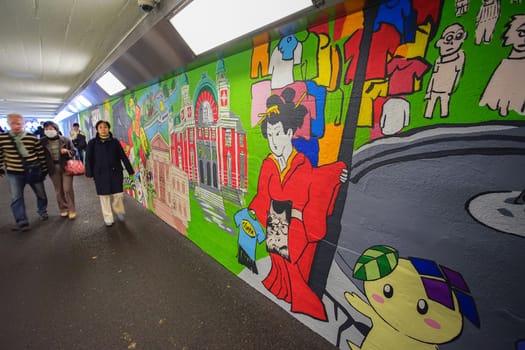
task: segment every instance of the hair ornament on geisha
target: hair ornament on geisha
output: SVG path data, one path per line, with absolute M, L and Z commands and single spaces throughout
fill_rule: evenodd
M 268 103 L 271 100 L 269 99 L 276 100 L 273 104 L 270 104 L 267 108 L 266 112 L 258 114 L 259 119 L 256 125 L 260 125 L 265 119 L 270 117 L 270 115 L 275 114 L 280 114 L 279 106 L 282 102 L 281 97 L 277 95 L 273 95 L 268 98 Z M 287 103 L 291 96 L 292 102 L 295 95 L 295 90 L 288 88 L 283 91 L 282 96 Z M 294 109 L 299 107 L 306 96 L 306 90 L 295 104 Z M 277 102 L 277 97 L 279 99 Z

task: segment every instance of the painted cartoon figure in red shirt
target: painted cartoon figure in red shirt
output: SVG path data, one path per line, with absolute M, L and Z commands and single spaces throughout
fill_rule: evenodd
M 261 130 L 269 145 L 271 152 L 263 161 L 260 172 L 257 193 L 249 206 L 256 214 L 260 223 L 266 223 L 267 237 L 267 246 L 272 264 L 270 272 L 263 281 L 264 286 L 278 298 L 291 304 L 291 311 L 305 314 L 320 320 L 327 320 L 325 308 L 319 297 L 315 294 L 308 284 L 312 264 L 318 241 L 322 240 L 326 234 L 326 217 L 331 215 L 339 187 L 348 177 L 348 172 L 343 161 L 314 168 L 306 156 L 295 149 L 291 143 L 295 131 L 301 124 L 307 111 L 300 99 L 294 104 L 295 90 L 287 87 L 280 96 L 274 94 L 267 99 L 267 112 L 262 114 Z

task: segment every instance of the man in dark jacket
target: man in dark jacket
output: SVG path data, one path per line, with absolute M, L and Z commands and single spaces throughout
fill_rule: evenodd
M 45 136 L 44 132 L 44 128 L 43 126 L 44 122 L 40 122 L 40 124 L 36 129 L 33 134 L 38 138 L 40 139 Z
M 24 119 L 20 114 L 15 113 L 7 115 L 10 132 L 0 133 L 0 177 L 7 175 L 11 197 L 11 208 L 17 225 L 12 230 L 25 231 L 29 229 L 29 223 L 25 208 L 24 195 L 24 189 L 27 182 L 25 174 L 24 162 L 39 162 L 41 166 L 42 175 L 42 180 L 35 183 L 29 184 L 36 196 L 37 200 L 37 211 L 41 220 L 48 220 L 47 207 L 47 198 L 43 182 L 47 171 L 46 161 L 43 148 L 38 138 L 34 135 L 24 131 Z
M 78 159 L 84 162 L 84 153 L 86 149 L 87 146 L 86 137 L 83 132 L 79 129 L 79 124 L 75 122 L 73 125 L 73 129 L 70 132 L 71 139 L 73 143 L 73 144 L 77 150 L 77 155 L 76 153 L 75 159 Z

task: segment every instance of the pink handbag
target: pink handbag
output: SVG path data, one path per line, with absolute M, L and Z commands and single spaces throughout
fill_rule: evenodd
M 66 163 L 64 171 L 65 174 L 68 175 L 76 176 L 85 174 L 85 168 L 83 163 L 79 160 L 68 160 Z

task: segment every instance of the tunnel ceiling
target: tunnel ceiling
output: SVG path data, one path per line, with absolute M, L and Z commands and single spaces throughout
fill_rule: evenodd
M 0 117 L 14 111 L 29 116 L 50 118 L 65 108 L 72 98 L 82 93 L 95 105 L 110 97 L 93 82 L 109 69 L 130 89 L 149 84 L 162 77 L 215 60 L 219 51 L 223 57 L 248 48 L 252 45 L 251 38 L 257 34 L 266 33 L 273 38 L 278 37 L 280 28 L 292 26 L 297 30 L 360 10 L 365 1 L 347 1 L 327 0 L 320 8 L 312 7 L 292 17 L 283 19 L 279 22 L 226 44 L 200 56 L 195 56 L 187 45 L 169 23 L 169 17 L 190 1 L 186 0 L 162 0 L 154 10 L 148 13 L 141 11 L 135 0 L 95 0 L 89 1 L 54 0 L 6 1 L 0 15 Z

